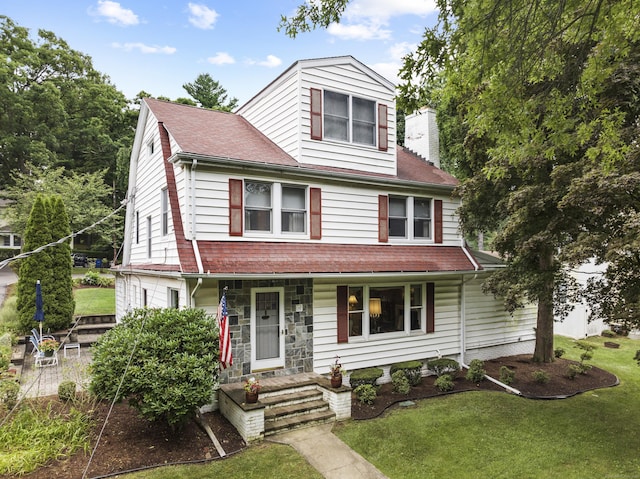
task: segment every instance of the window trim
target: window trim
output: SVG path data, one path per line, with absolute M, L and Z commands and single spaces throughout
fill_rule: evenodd
M 338 286 L 337 291 L 338 342 L 364 342 L 405 337 L 409 336 L 430 334 L 435 332 L 434 283 L 425 281 L 413 281 L 411 282 L 397 282 L 369 284 L 351 284 L 344 286 Z M 371 289 L 388 288 L 398 288 L 403 287 L 404 303 L 403 307 L 404 317 L 404 326 L 402 330 L 376 333 L 371 333 L 371 318 L 369 314 L 369 308 Z M 349 329 L 349 316 L 352 311 L 349 307 L 348 300 L 352 288 L 361 288 L 363 305 L 362 314 L 362 334 L 357 336 L 351 336 Z M 420 328 L 411 330 L 411 288 L 415 286 L 421 286 Z
M 152 257 L 152 217 L 149 215 L 146 222 L 147 224 L 147 257 L 150 258 Z
M 438 239 L 438 230 L 436 221 L 437 207 L 437 201 L 440 201 L 440 217 L 441 219 L 441 208 L 442 200 L 436 200 L 432 197 L 391 195 L 387 197 L 387 221 L 388 241 L 399 242 L 407 241 L 435 243 L 442 242 L 442 223 L 440 219 L 440 242 Z M 416 218 L 415 211 L 415 199 L 428 200 L 430 204 L 430 215 L 429 236 L 425 237 L 415 235 L 415 220 L 425 218 Z M 389 205 L 392 199 L 404 199 L 406 215 L 405 220 L 405 236 L 393 236 L 390 225 L 391 220 L 399 217 L 392 217 Z
M 179 302 L 180 298 L 180 293 L 179 289 L 167 287 L 167 308 L 178 309 L 180 308 Z
M 365 147 L 379 149 L 382 151 L 387 151 L 388 136 L 385 141 L 383 146 L 380 137 L 385 131 L 388 135 L 388 129 L 386 120 L 386 105 L 381 104 L 377 100 L 363 96 L 331 89 L 326 89 L 320 90 L 311 88 L 312 99 L 311 104 L 311 118 L 312 124 L 311 138 L 321 140 L 332 141 Z M 347 97 L 347 123 L 346 140 L 327 136 L 326 122 L 327 118 L 326 107 L 327 103 L 326 96 L 327 93 L 341 95 Z M 354 123 L 360 122 L 354 118 L 354 98 L 360 100 L 372 103 L 372 108 L 373 119 L 371 137 L 372 143 L 354 140 Z M 316 125 L 318 118 L 318 110 L 320 116 L 322 128 L 320 128 Z M 381 126 L 381 119 L 384 113 L 385 117 L 385 124 Z M 318 92 L 320 92 L 320 104 L 318 105 Z M 379 108 L 383 105 L 385 108 Z

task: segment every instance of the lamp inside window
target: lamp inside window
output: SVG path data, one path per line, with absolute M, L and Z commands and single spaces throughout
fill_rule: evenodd
M 369 305 L 369 313 L 370 317 L 375 318 L 376 318 L 380 317 L 382 312 L 381 303 L 381 298 L 370 298 Z

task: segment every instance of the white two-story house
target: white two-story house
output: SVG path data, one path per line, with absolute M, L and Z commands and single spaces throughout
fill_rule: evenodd
M 213 315 L 226 286 L 234 365 L 222 372 L 222 382 L 238 382 L 250 375 L 267 377 L 307 372 L 327 373 L 337 354 L 348 371 L 377 365 L 384 368 L 399 361 L 448 356 L 464 361 L 533 352 L 535 309 L 524 309 L 510 316 L 499 301 L 482 293 L 481 282 L 495 265 L 488 257 L 475 256 L 465 245 L 458 227 L 457 200 L 451 196 L 457 180 L 437 167 L 437 131 L 433 128 L 432 111 L 408 117 L 409 144 L 421 150 L 422 156 L 397 145 L 394 85 L 351 56 L 297 61 L 233 114 L 149 99 L 142 102 L 131 160 L 123 260 L 117 271 L 117 318 L 136 307 L 204 308 Z

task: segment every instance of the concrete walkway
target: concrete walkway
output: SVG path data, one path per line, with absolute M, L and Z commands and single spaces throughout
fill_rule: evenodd
M 387 477 L 347 445 L 331 432 L 333 424 L 325 424 L 317 426 L 305 428 L 269 437 L 268 441 L 290 445 L 327 479 L 384 479 Z

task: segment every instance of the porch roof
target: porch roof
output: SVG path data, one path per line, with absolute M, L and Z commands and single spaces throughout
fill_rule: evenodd
M 335 274 L 449 272 L 474 271 L 474 265 L 462 247 L 426 245 L 368 245 L 270 242 L 229 242 L 199 241 L 198 245 L 205 273 L 222 274 Z

